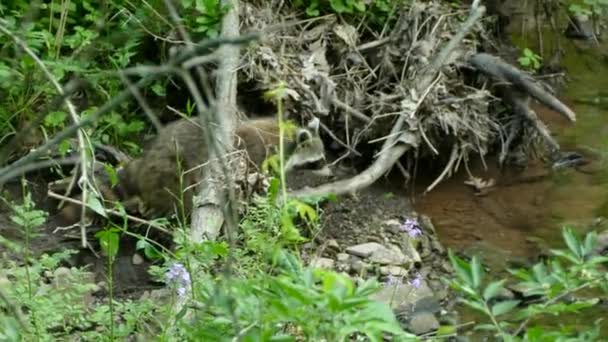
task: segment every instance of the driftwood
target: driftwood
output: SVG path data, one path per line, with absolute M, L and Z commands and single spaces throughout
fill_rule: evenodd
M 531 124 L 543 139 L 549 148 L 552 157 L 557 155 L 560 149 L 559 145 L 551 135 L 547 127 L 530 107 L 529 103 L 532 97 L 542 104 L 564 116 L 571 122 L 576 122 L 576 116 L 574 112 L 552 94 L 538 85 L 534 79 L 530 76 L 501 59 L 501 58 L 484 53 L 480 53 L 472 56 L 468 61 L 472 66 L 483 73 L 500 82 L 507 83 L 501 85 L 501 97 L 504 103 L 510 106 L 515 114 L 519 117 L 517 122 L 512 128 L 503 146 L 503 148 L 499 156 L 499 164 L 502 165 L 506 158 L 511 144 L 514 139 L 520 132 L 522 123 L 527 122 Z
M 576 122 L 576 114 L 569 108 L 550 93 L 539 86 L 534 79 L 515 67 L 507 63 L 498 57 L 484 53 L 480 53 L 472 56 L 469 61 L 476 69 L 486 74 L 497 78 L 502 81 L 508 82 L 523 95 L 532 97 L 541 103 L 563 115 L 572 122 Z

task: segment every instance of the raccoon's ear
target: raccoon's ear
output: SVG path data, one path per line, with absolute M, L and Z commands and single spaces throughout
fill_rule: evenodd
M 316 135 L 320 134 L 319 133 L 320 120 L 316 117 L 313 117 L 313 119 L 311 119 L 307 125 L 308 128 Z
M 312 140 L 312 135 L 309 131 L 304 129 L 301 129 L 297 131 L 296 142 L 298 144 L 300 144 L 306 141 Z

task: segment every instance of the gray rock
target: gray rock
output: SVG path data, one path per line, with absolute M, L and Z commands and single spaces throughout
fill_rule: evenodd
M 445 253 L 445 249 L 438 240 L 434 239 L 432 239 L 431 244 L 431 248 L 435 251 L 441 254 Z
M 411 332 L 417 335 L 425 334 L 437 330 L 440 326 L 439 322 L 436 317 L 432 313 L 428 312 L 424 312 L 416 314 L 412 318 L 408 324 Z
M 397 251 L 403 254 L 407 257 L 409 263 L 419 263 L 423 260 L 415 247 L 413 243 L 417 242 L 416 241 L 408 238 L 406 243 L 402 250 L 395 246 L 394 246 L 393 250 Z
M 347 253 L 353 255 L 358 256 L 363 258 L 367 258 L 371 256 L 374 252 L 387 249 L 382 245 L 375 242 L 371 242 L 348 247 L 346 250 Z
M 333 269 L 335 265 L 335 261 L 332 259 L 326 258 L 320 257 L 322 258 L 318 258 L 311 260 L 310 265 L 310 266 L 318 268 L 329 269 L 329 270 Z
M 424 280 L 419 288 L 415 288 L 405 281 L 395 284 L 385 285 L 379 292 L 373 295 L 374 299 L 387 303 L 392 308 L 399 311 L 405 311 L 409 312 L 412 311 L 418 301 L 423 298 L 428 297 L 434 297 L 433 293 L 425 281 Z
M 409 259 L 403 253 L 399 248 L 392 245 L 390 249 L 383 246 L 379 245 L 380 247 L 375 249 L 368 258 L 370 262 L 376 263 L 382 265 L 403 265 L 408 263 Z
M 403 276 L 407 274 L 408 272 L 404 268 L 396 266 L 384 266 L 380 267 L 380 272 L 382 275 L 386 275 L 390 274 L 394 276 Z
M 350 258 L 349 254 L 343 253 L 338 253 L 336 256 L 336 260 L 339 262 L 346 262 Z
M 339 250 L 340 247 L 338 242 L 334 239 L 331 239 L 327 241 L 327 246 L 328 248 L 337 249 Z
M 359 273 L 366 272 L 370 267 L 370 265 L 359 259 L 354 259 L 351 263 L 350 267 L 354 272 Z

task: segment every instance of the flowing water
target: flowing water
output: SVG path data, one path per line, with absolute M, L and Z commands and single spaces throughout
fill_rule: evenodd
M 547 247 L 562 247 L 561 227 L 567 223 L 582 232 L 601 228 L 601 217 L 608 217 L 608 174 L 606 166 L 608 155 L 608 82 L 608 64 L 602 52 L 608 51 L 608 47 L 571 48 L 566 53 L 565 64 L 570 80 L 560 95 L 561 99 L 577 113 L 577 122 L 572 124 L 558 114 L 537 104 L 532 106 L 550 129 L 565 151 L 576 151 L 584 155 L 590 162 L 579 170 L 570 169 L 552 173 L 541 161 L 534 161 L 524 172 L 509 171 L 502 173 L 497 169 L 495 159 L 484 160 L 487 170 L 481 160 L 475 160 L 469 168 L 472 174 L 485 180 L 494 179 L 498 185 L 485 196 L 476 196 L 472 188 L 463 184 L 469 177 L 464 168 L 457 174 L 426 195 L 419 195 L 416 199 L 417 210 L 432 217 L 441 240 L 446 246 L 460 250 L 472 248 L 481 251 L 499 251 L 503 254 L 515 257 L 534 257 L 539 250 L 538 243 Z M 417 184 L 429 184 L 432 178 L 428 178 Z
M 532 107 L 546 124 L 565 151 L 576 151 L 584 155 L 591 162 L 578 170 L 570 169 L 558 172 L 551 172 L 541 162 L 534 162 L 522 173 L 511 171 L 502 173 L 497 170 L 495 159 L 473 161 L 469 169 L 473 176 L 496 180 L 497 186 L 484 196 L 475 196 L 473 189 L 463 183 L 470 178 L 464 169 L 426 195 L 418 194 L 415 204 L 417 211 L 428 215 L 433 219 L 440 239 L 446 247 L 480 255 L 493 272 L 499 271 L 508 265 L 508 261 L 522 261 L 531 260 L 548 247 L 565 248 L 561 234 L 561 227 L 568 224 L 581 233 L 593 230 L 599 231 L 608 228 L 608 200 L 608 76 L 608 43 L 597 46 L 593 44 L 562 40 L 566 53 L 563 62 L 569 79 L 559 98 L 577 113 L 577 122 L 572 124 L 558 114 L 537 104 Z M 586 324 L 606 315 L 604 307 L 585 311 L 585 315 L 574 315 L 560 318 L 559 322 L 548 320 L 544 324 L 557 325 L 566 322 L 573 325 Z M 478 320 L 480 316 L 464 309 L 462 318 L 466 320 Z M 418 187 L 429 185 L 434 178 L 419 179 Z M 604 322 L 602 328 L 604 334 L 608 335 L 608 324 Z

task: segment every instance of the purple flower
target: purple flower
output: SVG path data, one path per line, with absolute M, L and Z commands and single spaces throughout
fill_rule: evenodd
M 386 285 L 388 286 L 397 285 L 401 284 L 401 279 L 389 273 L 387 277 Z
M 410 285 L 416 289 L 420 288 L 423 280 L 421 275 L 418 272 L 415 277 L 411 280 L 409 282 Z
M 183 264 L 179 263 L 174 263 L 169 269 L 166 274 L 167 282 L 171 283 L 172 282 L 178 285 L 177 290 L 178 296 L 185 296 L 187 289 L 191 284 L 191 280 L 190 275 Z
M 407 218 L 403 224 L 401 225 L 401 229 L 407 233 L 410 237 L 414 238 L 422 234 L 422 231 L 417 219 L 415 219 Z

